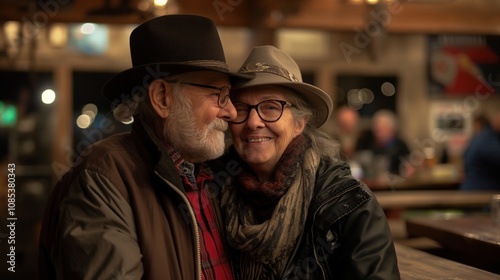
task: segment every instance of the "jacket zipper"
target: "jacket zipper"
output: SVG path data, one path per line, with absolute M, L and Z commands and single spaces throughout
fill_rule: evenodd
M 360 183 L 356 182 L 355 182 L 351 184 L 345 190 L 325 201 L 318 207 L 313 216 L 312 224 L 313 224 L 320 209 L 333 200 L 346 193 L 352 190 L 354 186 L 358 185 Z M 313 252 L 317 263 L 321 270 L 323 275 L 323 279 L 327 280 L 325 270 L 321 263 L 318 259 L 317 253 L 313 246 Z M 314 230 L 312 226 L 311 231 L 311 238 L 313 238 L 312 242 L 313 242 L 314 245 Z
M 198 273 L 197 279 L 199 280 L 203 277 L 201 277 L 202 273 L 201 256 L 200 242 L 199 233 L 198 226 L 197 228 L 196 216 L 192 207 L 189 201 L 185 195 L 185 194 L 178 190 L 174 185 L 164 178 L 156 171 L 155 170 L 156 175 L 169 185 L 183 200 L 186 204 L 189 210 L 190 215 L 192 220 L 192 226 L 195 233 L 195 239 L 197 255 L 196 256 L 196 261 Z

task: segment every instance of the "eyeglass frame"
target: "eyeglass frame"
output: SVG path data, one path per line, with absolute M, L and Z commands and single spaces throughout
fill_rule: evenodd
M 222 109 L 229 103 L 230 97 L 230 88 L 227 86 L 219 87 L 221 88 L 214 86 L 201 84 L 188 82 L 180 82 L 181 84 L 185 84 L 198 87 L 212 89 L 220 91 L 218 93 L 214 93 L 212 94 L 217 94 L 218 99 L 217 101 L 217 105 Z M 222 93 L 225 89 L 227 93 L 225 96 L 226 99 L 225 99 L 222 104 L 221 99 L 221 97 Z
M 278 121 L 282 116 L 284 111 L 285 105 L 287 105 L 291 107 L 294 105 L 284 100 L 268 99 L 270 100 L 265 100 L 258 103 L 254 105 L 252 105 L 240 102 L 234 102 L 235 108 L 237 104 L 244 104 L 248 107 L 248 111 L 247 115 L 244 120 L 240 121 L 241 122 L 230 121 L 228 122 L 235 124 L 240 124 L 245 122 L 248 120 L 250 113 L 251 110 L 254 109 L 261 120 L 265 122 L 270 123 Z M 269 121 L 262 118 L 262 117 L 258 109 L 259 105 L 266 102 L 271 102 L 269 101 L 274 101 L 280 103 L 281 105 L 281 110 L 280 114 L 277 118 L 276 120 Z

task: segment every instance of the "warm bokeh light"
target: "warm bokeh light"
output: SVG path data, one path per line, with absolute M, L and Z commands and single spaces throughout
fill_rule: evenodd
M 132 124 L 134 122 L 134 118 L 132 117 L 129 118 L 131 119 L 124 121 L 122 121 L 122 123 L 128 125 L 128 124 Z
M 392 96 L 394 95 L 396 91 L 395 87 L 392 83 L 388 82 L 384 82 L 381 87 L 381 90 L 384 95 L 388 96 Z
M 139 2 L 137 6 L 140 11 L 146 11 L 150 8 L 150 4 L 149 1 L 145 0 L 143 0 Z
M 98 112 L 98 109 L 96 105 L 91 103 L 89 103 L 84 106 L 83 106 L 82 110 L 82 114 L 84 114 L 90 116 L 91 119 L 95 119 L 96 116 Z
M 51 104 L 55 101 L 56 95 L 56 93 L 51 89 L 47 89 L 43 91 L 41 95 L 41 99 L 44 104 Z
M 82 129 L 88 128 L 92 123 L 92 120 L 90 116 L 85 114 L 83 114 L 79 116 L 76 121 L 77 126 Z
M 68 38 L 68 28 L 66 24 L 53 24 L 50 26 L 49 33 L 49 41 L 51 45 L 51 46 L 61 48 L 59 47 L 63 47 L 67 44 Z
M 347 95 L 347 99 L 348 105 L 352 108 L 357 110 L 361 108 L 364 104 L 363 99 L 362 101 L 362 96 L 360 93 L 360 89 L 352 89 L 348 91 Z
M 81 25 L 80 31 L 84 34 L 91 34 L 95 31 L 96 27 L 95 24 L 89 23 L 85 23 Z
M 20 24 L 16 21 L 8 21 L 3 24 L 5 33 L 4 35 L 9 42 L 14 42 L 14 41 L 17 37 L 19 33 Z
M 359 94 L 361 99 L 364 104 L 369 104 L 373 102 L 374 100 L 374 95 L 373 91 L 367 88 L 364 88 L 360 90 L 358 94 Z
M 168 1 L 169 0 L 154 0 L 154 3 L 155 7 L 162 7 L 166 6 L 166 5 Z

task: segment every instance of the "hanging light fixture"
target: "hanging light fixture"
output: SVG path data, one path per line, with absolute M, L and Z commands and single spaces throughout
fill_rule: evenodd
M 65 47 L 68 41 L 68 28 L 66 24 L 60 23 L 54 23 L 49 26 L 48 31 L 48 40 L 50 45 L 55 48 L 61 48 Z

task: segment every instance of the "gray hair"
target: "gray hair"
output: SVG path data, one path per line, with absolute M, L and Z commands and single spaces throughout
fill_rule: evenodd
M 295 93 L 287 96 L 288 101 L 294 105 L 292 108 L 292 113 L 295 119 L 302 119 L 306 118 L 308 121 L 304 129 L 303 134 L 307 136 L 310 139 L 312 148 L 314 150 L 319 154 L 321 158 L 335 160 L 340 160 L 340 144 L 336 140 L 332 139 L 329 135 L 317 128 L 312 125 L 313 122 L 311 120 L 314 116 L 313 111 L 309 105 L 300 97 Z
M 113 110 L 113 115 L 116 120 L 120 122 L 124 122 L 124 123 L 133 121 L 133 116 L 139 114 L 143 106 L 144 100 L 149 100 L 146 98 L 144 98 L 144 94 L 140 91 L 136 91 L 132 97 L 117 105 Z
M 135 116 L 146 120 L 151 121 L 155 120 L 155 113 L 151 105 L 147 91 L 145 92 L 138 90 L 132 96 L 116 106 L 113 110 L 113 115 L 116 120 L 120 122 L 132 122 Z M 177 79 L 167 80 L 171 85 L 175 97 L 176 95 L 177 97 L 180 86 Z

